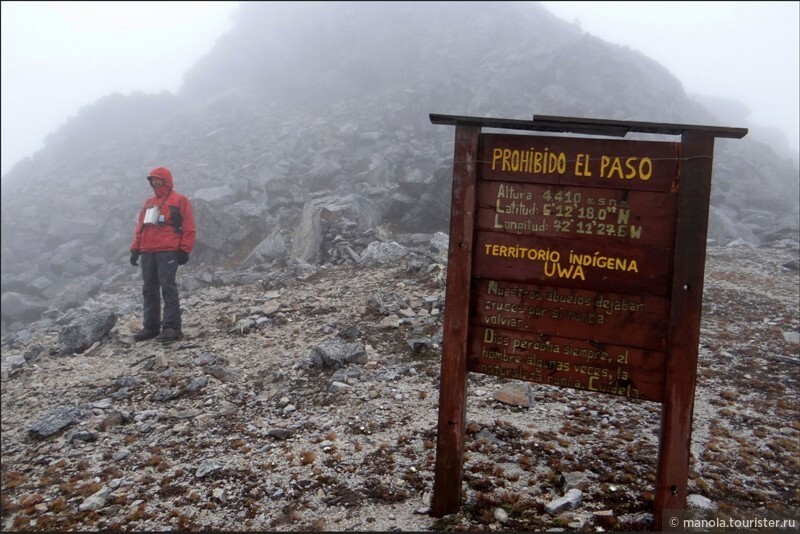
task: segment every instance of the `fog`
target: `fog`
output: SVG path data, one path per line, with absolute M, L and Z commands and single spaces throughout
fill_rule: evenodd
M 230 29 L 237 2 L 3 2 L 2 7 L 2 176 L 15 164 L 43 147 L 45 138 L 86 106 L 111 93 L 179 91 L 183 73 L 212 48 L 216 39 Z M 798 100 L 800 15 L 797 2 L 543 2 L 547 9 L 568 22 L 577 22 L 584 30 L 607 41 L 636 49 L 665 66 L 681 81 L 687 92 L 740 101 L 750 110 L 740 123 L 722 125 L 739 127 L 764 126 L 780 128 L 792 150 L 798 151 Z
M 567 21 L 578 23 L 584 31 L 610 42 L 630 46 L 660 63 L 681 81 L 686 92 L 736 100 L 745 104 L 749 109 L 748 124 L 727 124 L 723 126 L 767 126 L 779 128 L 785 136 L 790 149 L 796 153 L 800 148 L 800 2 L 590 2 L 546 1 L 541 3 L 552 13 Z
M 3 2 L 0 6 L 2 13 L 2 176 L 21 159 L 30 156 L 43 147 L 45 137 L 78 113 L 81 107 L 90 105 L 100 98 L 115 92 L 127 94 L 137 91 L 149 93 L 176 92 L 180 87 L 184 72 L 212 48 L 216 39 L 232 27 L 231 14 L 238 6 L 238 2 L 150 2 Z

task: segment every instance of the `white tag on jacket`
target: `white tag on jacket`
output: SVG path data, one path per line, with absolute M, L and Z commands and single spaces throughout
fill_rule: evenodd
M 155 224 L 158 222 L 159 210 L 158 206 L 149 206 L 145 211 L 144 219 L 143 220 L 143 224 Z

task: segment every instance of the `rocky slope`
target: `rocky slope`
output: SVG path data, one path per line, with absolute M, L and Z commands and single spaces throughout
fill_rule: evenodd
M 429 124 L 430 113 L 530 120 L 533 114 L 743 127 L 715 116 L 685 94 L 679 80 L 660 65 L 633 49 L 605 42 L 551 15 L 540 4 L 512 2 L 395 2 L 322 3 L 242 2 L 232 29 L 187 74 L 179 94 L 111 94 L 95 102 L 48 137 L 44 150 L 13 168 L 2 180 L 2 308 L 0 330 L 19 331 L 48 312 L 78 307 L 124 278 L 136 214 L 150 192 L 144 176 L 155 166 L 166 166 L 174 173 L 176 188 L 193 202 L 199 232 L 192 262 L 210 267 L 247 267 L 268 255 L 289 255 L 311 263 L 325 263 L 331 244 L 321 251 L 323 225 L 350 222 L 349 238 L 387 226 L 396 232 L 432 232 L 448 230 L 454 128 Z M 798 166 L 750 135 L 740 140 L 717 140 L 715 150 L 709 236 L 721 245 L 740 240 L 758 245 L 798 239 Z M 344 248 L 345 255 L 333 259 L 351 261 L 353 255 Z
M 165 347 L 152 341 L 133 345 L 130 333 L 140 327 L 140 281 L 133 275 L 117 282 L 116 289 L 57 319 L 38 321 L 23 335 L 3 337 L 2 434 L 2 530 L 175 530 L 316 531 L 543 530 L 557 527 L 585 531 L 650 527 L 660 406 L 614 396 L 525 384 L 472 373 L 469 377 L 463 503 L 460 513 L 439 520 L 428 515 L 435 460 L 444 269 L 440 244 L 431 236 L 394 263 L 358 268 L 346 263 L 313 267 L 295 261 L 268 271 L 216 272 L 215 284 L 197 285 L 204 271 L 190 264 L 182 272 L 185 340 Z M 800 518 L 800 448 L 798 248 L 709 247 L 689 477 L 690 518 Z

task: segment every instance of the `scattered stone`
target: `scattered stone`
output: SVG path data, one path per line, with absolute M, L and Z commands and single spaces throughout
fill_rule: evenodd
M 6 379 L 25 366 L 27 361 L 23 355 L 12 355 L 3 357 L 0 364 L 0 370 L 2 370 L 4 379 Z
M 393 264 L 397 262 L 402 258 L 408 254 L 408 249 L 396 242 L 380 242 L 376 241 L 369 244 L 367 248 L 360 254 L 359 262 L 365 266 L 369 266 Z
M 347 393 L 353 388 L 347 384 L 340 382 L 336 381 L 331 384 L 330 389 L 331 393 Z
M 408 307 L 409 303 L 407 299 L 397 293 L 391 292 L 384 292 L 372 296 L 368 304 L 369 308 L 380 315 L 387 316 L 398 314 L 400 310 Z
M 208 377 L 205 375 L 194 379 L 191 383 L 186 386 L 186 391 L 190 393 L 194 393 L 206 387 L 209 381 Z
M 208 366 L 217 364 L 220 365 L 227 365 L 228 362 L 226 358 L 213 353 L 202 353 L 193 358 L 192 363 L 197 366 Z
M 712 510 L 716 508 L 716 506 L 711 499 L 701 495 L 697 494 L 691 494 L 687 496 L 687 507 L 696 509 L 705 510 Z
M 96 511 L 102 509 L 105 505 L 108 498 L 114 490 L 106 486 L 101 489 L 86 499 L 79 507 L 79 511 L 88 511 L 86 510 Z
M 575 472 L 562 473 L 561 478 L 562 491 L 566 492 L 567 491 L 574 488 L 582 491 L 586 491 L 590 483 L 589 476 L 586 471 L 573 471 Z
M 619 523 L 625 525 L 628 530 L 633 531 L 652 530 L 653 522 L 653 515 L 646 512 L 640 512 L 638 513 L 624 514 L 619 517 Z
M 555 516 L 566 510 L 572 510 L 578 507 L 582 501 L 583 493 L 581 490 L 572 488 L 565 495 L 548 503 L 545 507 L 545 509 L 549 515 Z
M 71 443 L 74 441 L 92 442 L 97 441 L 99 436 L 97 432 L 81 430 L 77 430 L 68 432 L 65 438 L 65 443 Z
M 216 378 L 222 382 L 235 382 L 240 379 L 240 375 L 233 371 L 221 366 L 214 365 L 207 368 L 206 372 L 215 378 Z
M 70 355 L 74 353 L 81 353 L 108 334 L 117 322 L 117 317 L 115 313 L 108 311 L 97 313 L 79 321 L 75 324 L 69 326 L 62 331 L 58 338 L 59 350 L 62 355 Z
M 495 436 L 492 432 L 485 428 L 483 428 L 476 436 L 476 440 L 485 440 L 499 445 L 505 443 Z
M 93 402 L 89 404 L 89 407 L 94 409 L 105 410 L 111 408 L 112 404 L 112 399 L 108 398 L 107 399 L 103 399 L 99 401 Z
M 195 473 L 195 477 L 202 478 L 213 472 L 217 471 L 223 468 L 223 465 L 213 460 L 205 460 L 200 464 Z
M 368 360 L 365 348 L 363 343 L 359 341 L 352 343 L 348 343 L 340 339 L 331 339 L 320 344 L 313 349 L 309 356 L 310 364 L 315 367 L 319 367 L 337 369 L 352 363 L 365 364 Z
M 422 354 L 432 349 L 433 343 L 430 338 L 417 338 L 413 339 L 409 339 L 407 342 L 410 347 L 413 354 L 418 355 Z
M 35 422 L 31 426 L 28 430 L 29 435 L 33 437 L 42 439 L 54 434 L 79 421 L 84 415 L 80 409 L 70 406 L 61 405 L 41 417 Z
M 782 264 L 782 267 L 786 268 L 787 270 L 796 271 L 800 270 L 800 260 L 795 259 L 789 261 Z
M 399 328 L 401 323 L 401 319 L 395 315 L 391 315 L 382 319 L 378 324 L 382 328 L 390 328 L 395 329 Z
M 505 404 L 513 405 L 527 408 L 531 406 L 533 397 L 531 388 L 529 384 L 517 382 L 511 382 L 503 385 L 500 389 L 495 392 L 494 397 L 496 400 Z
M 25 508 L 31 507 L 43 502 L 45 498 L 40 494 L 33 494 L 28 496 L 23 500 L 21 504 Z
M 143 382 L 140 378 L 136 376 L 124 376 L 117 379 L 114 384 L 119 388 L 133 389 L 139 386 Z
M 294 435 L 295 431 L 290 429 L 280 428 L 274 428 L 268 430 L 267 435 L 272 438 L 281 441 L 286 440 L 290 438 Z
M 796 364 L 800 364 L 800 358 L 795 358 L 781 355 L 771 354 L 766 357 L 772 360 L 779 361 L 787 363 Z
M 38 345 L 34 345 L 24 353 L 23 357 L 27 363 L 34 363 L 40 360 L 47 351 L 44 347 Z
M 222 400 L 220 403 L 219 415 L 224 416 L 229 416 L 235 414 L 238 410 L 237 406 L 227 401 Z
M 45 354 L 36 364 L 27 363 L 17 379 L 3 385 L 3 447 L 4 491 L 13 507 L 7 522 L 43 527 L 41 514 L 58 515 L 59 495 L 35 486 L 50 466 L 54 473 L 86 473 L 67 500 L 74 513 L 84 501 L 87 511 L 100 505 L 98 516 L 130 526 L 127 516 L 149 514 L 142 524 L 161 530 L 178 524 L 170 503 L 179 501 L 185 518 L 219 531 L 252 519 L 251 528 L 268 525 L 288 500 L 309 498 L 332 511 L 319 526 L 329 530 L 436 529 L 440 520 L 430 516 L 431 472 L 435 452 L 439 357 L 411 358 L 419 341 L 420 353 L 435 350 L 441 339 L 440 318 L 430 323 L 419 322 L 423 310 L 440 302 L 425 270 L 411 274 L 401 265 L 375 282 L 361 272 L 320 267 L 306 285 L 293 278 L 281 298 L 283 323 L 276 322 L 248 336 L 227 337 L 227 316 L 258 313 L 265 299 L 261 288 L 288 284 L 267 269 L 258 273 L 264 279 L 251 288 L 203 287 L 186 296 L 186 333 L 204 354 L 225 353 L 239 375 L 238 382 L 213 381 L 205 369 L 223 365 L 216 355 L 197 365 L 195 351 L 171 349 L 168 372 L 134 372 L 129 364 L 150 352 L 167 350 L 153 343 L 127 344 L 113 330 L 94 355 L 58 359 Z M 615 517 L 613 509 L 637 491 L 640 475 L 631 483 L 615 480 L 612 494 L 583 462 L 603 444 L 612 463 L 621 457 L 641 465 L 640 442 L 657 428 L 658 419 L 648 405 L 607 396 L 586 398 L 591 393 L 533 385 L 537 401 L 524 410 L 492 398 L 499 387 L 513 382 L 471 373 L 465 455 L 470 484 L 503 480 L 487 490 L 487 498 L 498 499 L 482 516 L 451 515 L 450 530 L 498 530 L 551 525 L 572 530 L 630 528 L 638 516 Z M 721 415 L 714 401 L 728 389 L 744 397 L 743 381 L 757 385 L 768 376 L 791 385 L 796 367 L 771 361 L 770 351 L 789 358 L 792 346 L 780 333 L 791 330 L 795 319 L 774 311 L 759 321 L 735 319 L 740 310 L 719 305 L 708 309 L 708 323 L 704 322 L 699 369 L 720 371 L 736 354 L 737 335 L 746 323 L 750 346 L 766 343 L 760 362 L 722 381 L 699 381 L 694 426 L 699 452 L 708 438 L 709 418 L 726 428 L 733 419 Z M 551 481 L 560 476 L 559 495 L 576 488 L 584 493 L 575 511 L 563 510 L 555 520 L 547 515 L 505 512 L 503 496 L 524 495 L 534 471 Z M 64 403 L 93 410 L 92 418 L 67 428 L 65 436 L 33 443 L 25 439 L 28 422 L 51 407 L 53 393 Z M 795 442 L 798 436 L 792 420 L 773 410 L 768 418 L 737 401 L 725 405 L 735 418 L 747 411 L 753 427 L 739 430 L 765 444 Z M 331 338 L 364 345 L 369 364 L 342 366 L 334 370 L 305 366 L 305 358 L 318 342 Z M 411 317 L 396 330 L 377 327 L 382 316 L 366 304 L 378 292 L 395 293 L 405 305 L 395 313 Z M 767 483 L 781 491 L 791 483 L 791 471 L 774 461 L 770 468 L 783 470 L 766 480 L 748 479 L 748 490 L 768 494 Z M 711 473 L 725 468 L 725 454 L 715 458 L 710 449 L 697 458 Z M 313 525 L 313 509 L 297 509 L 297 522 L 279 524 L 288 530 Z M 104 502 L 88 502 L 86 488 L 106 485 L 115 492 Z M 728 291 L 735 275 L 707 279 L 706 288 Z M 755 291 L 740 295 L 749 307 L 773 295 Z M 11 346 L 5 338 L 4 352 L 23 353 L 31 339 Z M 556 462 L 541 461 L 554 454 L 575 471 L 560 473 Z M 35 491 L 46 499 L 26 508 L 20 502 Z M 158 393 L 177 391 L 183 396 L 162 404 Z M 244 501 L 263 504 L 251 519 Z M 731 440 L 721 433 L 714 440 L 726 451 Z M 224 466 L 199 469 L 204 460 Z M 735 262 L 725 262 L 725 273 L 734 273 Z M 619 423 L 635 420 L 636 429 Z M 135 418 L 138 425 L 119 426 Z M 548 501 L 534 498 L 540 509 Z M 769 450 L 784 458 L 787 451 Z M 717 355 L 713 347 L 729 347 Z
M 146 419 L 158 417 L 159 413 L 159 410 L 142 410 L 144 411 L 137 412 L 134 416 L 133 420 L 136 422 L 141 422 L 146 420 Z
M 157 402 L 164 402 L 175 399 L 180 396 L 180 391 L 178 390 L 163 389 L 158 391 L 153 395 L 152 399 Z

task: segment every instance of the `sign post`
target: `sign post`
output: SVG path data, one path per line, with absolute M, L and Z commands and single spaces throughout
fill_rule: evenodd
M 531 121 L 431 115 L 432 123 L 456 125 L 449 251 L 443 339 L 436 466 L 432 510 L 436 517 L 455 512 L 460 508 L 466 411 L 467 372 L 654 401 L 663 404 L 653 526 L 660 528 L 665 515 L 682 515 L 685 505 L 698 346 L 714 137 L 743 138 L 747 129 L 540 116 Z M 570 132 L 607 137 L 578 138 L 480 133 L 482 127 L 562 133 Z M 681 143 L 606 139 L 626 136 L 628 132 L 681 135 Z
M 440 511 L 440 516 L 459 508 L 464 446 L 467 383 L 465 351 L 468 333 L 469 311 L 469 293 L 461 290 L 470 284 L 471 274 L 475 194 L 475 178 L 480 127 L 457 126 L 456 131 L 447 278 L 445 301 L 454 303 L 443 319 L 443 352 L 441 373 L 440 400 L 437 441 L 436 484 L 441 490 L 434 506 L 434 511 Z
M 709 134 L 688 131 L 682 135 L 684 158 L 681 187 L 678 194 L 679 216 L 677 222 L 671 297 L 670 334 L 670 349 L 666 370 L 654 508 L 654 526 L 665 525 L 668 529 L 673 524 L 681 524 L 686 507 L 689 460 L 701 314 L 705 258 L 705 244 L 709 207 L 714 137 Z M 699 228 L 703 229 L 701 242 L 693 233 Z

